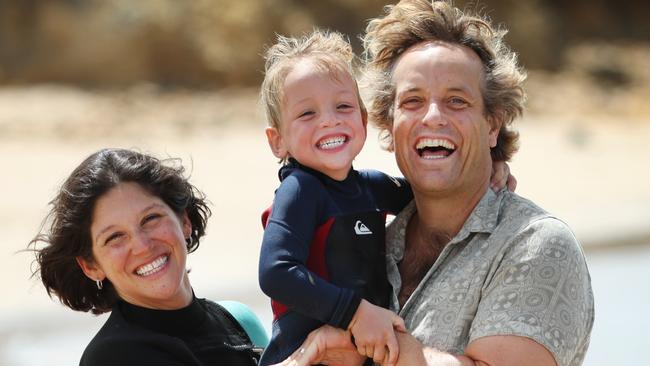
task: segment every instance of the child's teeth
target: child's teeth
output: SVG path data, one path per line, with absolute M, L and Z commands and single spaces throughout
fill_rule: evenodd
M 339 136 L 341 137 L 337 137 L 329 138 L 319 142 L 318 147 L 324 149 L 331 149 L 339 146 L 345 142 L 345 137 Z

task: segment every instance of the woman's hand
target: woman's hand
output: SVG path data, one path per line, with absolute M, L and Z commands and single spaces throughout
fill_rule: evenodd
M 366 358 L 360 355 L 351 340 L 351 332 L 325 325 L 311 332 L 301 346 L 290 356 L 286 360 L 274 366 L 306 366 L 315 364 L 319 364 L 343 366 L 361 366 Z
M 390 366 L 394 365 L 397 361 L 399 353 L 399 345 L 395 333 L 396 331 L 405 332 L 406 330 L 403 319 L 393 312 L 389 310 L 374 305 L 365 300 L 362 300 L 351 321 L 348 328 L 352 333 L 359 354 L 372 358 L 376 362 L 381 362 L 387 360 L 386 365 Z
M 517 181 L 515 177 L 510 174 L 510 170 L 508 164 L 502 160 L 497 162 L 493 162 L 492 167 L 492 171 L 490 183 L 490 188 L 496 192 L 506 186 L 509 191 L 514 192 L 517 185 Z

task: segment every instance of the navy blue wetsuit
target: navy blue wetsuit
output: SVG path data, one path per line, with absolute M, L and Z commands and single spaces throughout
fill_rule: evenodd
M 377 171 L 358 171 L 351 169 L 345 181 L 337 181 L 324 174 L 301 165 L 291 158 L 289 163 L 280 169 L 281 186 L 277 189 L 270 213 L 266 211 L 262 218 L 265 229 L 260 258 L 259 271 L 260 287 L 271 298 L 274 317 L 271 340 L 259 364 L 266 365 L 282 361 L 297 349 L 311 331 L 326 323 L 346 330 L 362 298 L 378 306 L 387 307 L 390 288 L 386 276 L 385 251 L 385 214 L 396 214 L 413 198 L 411 189 L 403 178 L 396 179 Z

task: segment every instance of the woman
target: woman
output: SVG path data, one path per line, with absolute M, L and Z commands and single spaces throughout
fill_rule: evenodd
M 256 365 L 260 353 L 238 321 L 223 307 L 213 302 L 195 297 L 186 270 L 186 255 L 196 250 L 204 233 L 210 211 L 201 192 L 187 181 L 180 166 L 129 150 L 105 149 L 93 154 L 80 164 L 67 179 L 53 201 L 46 232 L 40 234 L 29 244 L 34 246 L 40 276 L 49 295 L 55 294 L 70 309 L 97 314 L 111 312 L 110 317 L 84 351 L 79 365 L 206 365 L 211 364 Z

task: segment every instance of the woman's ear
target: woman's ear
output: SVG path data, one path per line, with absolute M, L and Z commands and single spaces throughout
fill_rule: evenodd
M 274 155 L 275 156 L 280 159 L 284 159 L 287 157 L 288 153 L 281 135 L 278 129 L 274 127 L 267 127 L 265 131 L 267 137 L 268 143 Z
M 183 214 L 182 219 L 182 228 L 183 234 L 186 239 L 191 237 L 192 231 L 192 224 L 190 219 L 189 218 L 187 211 L 186 210 Z
M 103 281 L 106 277 L 106 276 L 102 269 L 94 262 L 89 261 L 79 256 L 75 257 L 77 263 L 84 273 L 88 278 L 94 281 Z

